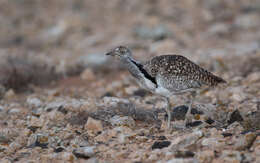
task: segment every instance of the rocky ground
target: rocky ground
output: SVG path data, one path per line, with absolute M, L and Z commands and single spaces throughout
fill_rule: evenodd
M 0 129 L 0 162 L 142 162 L 207 162 L 260 162 L 260 18 L 260 3 L 256 0 L 241 1 L 233 0 L 196 0 L 192 1 L 186 0 L 179 1 L 165 0 L 112 0 L 108 1 L 76 0 L 72 1 L 34 0 L 22 0 L 18 1 L 0 0 L 0 7 Z M 183 55 L 228 81 L 227 85 L 210 89 L 206 88 L 199 91 L 192 109 L 193 121 L 184 130 L 183 126 L 189 95 L 173 96 L 171 100 L 174 121 L 172 121 L 173 131 L 168 131 L 165 125 L 165 103 L 162 98 L 140 89 L 134 82 L 122 65 L 108 57 L 104 56 L 105 52 L 118 45 L 127 45 L 133 50 L 135 58 L 143 61 L 157 55 L 173 53 Z

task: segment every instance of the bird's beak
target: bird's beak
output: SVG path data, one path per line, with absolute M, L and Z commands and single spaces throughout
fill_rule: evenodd
M 113 53 L 109 52 L 107 53 L 104 54 L 106 55 L 111 55 Z
M 116 53 L 112 51 L 109 52 L 104 55 L 112 56 L 116 56 Z

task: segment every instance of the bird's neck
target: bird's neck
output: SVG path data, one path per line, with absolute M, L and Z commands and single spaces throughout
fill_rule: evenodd
M 126 58 L 122 58 L 121 60 L 127 68 L 130 73 L 137 79 L 139 83 L 150 90 L 155 88 L 156 86 L 157 88 L 157 83 L 155 77 L 152 77 L 144 68 L 142 64 L 132 58 L 128 57 Z
M 128 70 L 134 77 L 139 79 L 140 78 L 142 77 L 141 72 L 139 69 L 139 67 L 137 65 L 139 64 L 138 61 L 137 61 L 132 58 L 128 57 L 123 57 L 125 58 L 120 58 L 121 62 L 125 65 Z

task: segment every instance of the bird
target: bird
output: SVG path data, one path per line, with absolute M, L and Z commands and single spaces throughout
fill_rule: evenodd
M 170 128 L 171 122 L 170 101 L 170 97 L 174 95 L 180 95 L 184 93 L 190 92 L 192 96 L 186 115 L 185 121 L 186 125 L 190 122 L 191 116 L 191 109 L 194 97 L 196 94 L 196 90 L 204 86 L 214 87 L 221 83 L 226 83 L 226 81 L 220 77 L 217 76 L 196 64 L 182 55 L 169 54 L 156 56 L 147 61 L 142 62 L 135 60 L 132 56 L 132 51 L 128 47 L 120 45 L 114 48 L 105 54 L 109 56 L 112 56 L 120 60 L 121 63 L 125 66 L 141 88 L 149 91 L 154 94 L 159 95 L 164 98 L 167 104 L 166 110 L 167 116 L 167 127 Z

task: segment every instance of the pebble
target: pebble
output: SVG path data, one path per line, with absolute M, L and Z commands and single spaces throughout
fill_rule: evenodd
M 121 117 L 117 115 L 114 116 L 109 120 L 112 125 L 115 126 L 122 126 L 133 127 L 135 126 L 135 122 L 133 118 L 128 116 Z
M 171 143 L 171 150 L 176 151 L 176 150 L 180 150 L 184 149 L 189 146 L 196 143 L 196 141 L 203 137 L 204 135 L 204 133 L 202 131 L 198 130 L 193 132 L 192 133 L 181 136 L 178 137 L 174 139 Z
M 143 89 L 138 89 L 134 91 L 133 94 L 135 96 L 145 97 L 148 93 L 149 92 Z
M 202 140 L 201 144 L 204 146 L 210 147 L 211 149 L 215 149 L 221 147 L 225 145 L 225 141 L 223 140 L 222 140 L 215 138 L 206 138 Z
M 239 110 L 234 110 L 236 111 L 233 111 L 230 115 L 228 122 L 230 124 L 234 123 L 235 122 L 239 122 L 243 121 L 243 118 L 240 113 Z
M 184 120 L 185 118 L 186 112 L 187 114 L 188 106 L 184 105 L 179 105 L 181 106 L 174 107 L 171 112 L 172 120 Z M 167 116 L 167 114 L 164 115 L 166 116 L 165 119 Z
M 13 89 L 9 89 L 5 94 L 5 98 L 10 99 L 14 97 L 16 95 Z
M 43 126 L 44 124 L 44 119 L 33 116 L 29 116 L 31 117 L 28 117 L 28 119 L 27 123 L 28 127 L 33 128 L 39 128 Z
M 0 134 L 0 144 L 8 144 L 10 142 L 9 138 L 4 135 L 1 133 Z
M 250 132 L 244 135 L 239 136 L 236 140 L 236 144 L 235 142 L 234 147 L 236 150 L 245 150 L 250 148 L 253 144 L 256 139 L 257 135 L 254 133 Z
M 254 161 L 254 160 L 253 156 L 252 158 L 252 153 L 243 153 L 243 162 L 248 163 L 250 163 Z M 255 160 L 257 162 L 259 162 L 260 160 L 258 161 L 259 160 Z M 258 158 L 259 158 L 259 157 L 258 156 Z
M 234 25 L 243 29 L 254 28 L 255 28 L 259 27 L 260 23 L 259 16 L 260 15 L 256 14 L 252 13 L 254 14 L 246 14 L 238 16 L 236 18 L 234 22 Z
M 89 55 L 80 56 L 77 62 L 77 64 L 83 67 L 84 68 L 91 68 L 95 67 L 93 68 L 102 67 L 108 67 L 106 63 L 107 63 L 108 59 L 104 54 L 87 54 Z
M 242 125 L 238 122 L 233 122 L 235 123 L 230 124 L 225 131 L 226 132 L 232 133 L 234 135 L 239 135 L 243 130 L 244 132 L 244 129 Z
M 133 130 L 131 128 L 124 126 L 120 126 L 113 128 L 114 131 L 118 133 L 122 133 L 131 134 L 133 133 Z
M 4 109 L 4 107 L 0 105 L 0 111 L 1 113 Z
M 91 81 L 95 80 L 95 75 L 91 69 L 90 68 L 86 68 L 81 74 L 81 76 L 80 74 L 81 79 Z
M 118 139 L 117 139 L 120 144 L 124 144 L 129 143 L 129 139 L 130 135 L 124 133 L 120 133 L 118 136 Z
M 54 122 L 60 121 L 64 120 L 65 116 L 64 113 L 65 115 L 66 111 L 65 109 L 58 108 L 60 109 L 58 109 L 47 113 L 48 120 L 49 119 Z
M 213 35 L 217 34 L 218 35 L 224 35 L 229 33 L 230 28 L 227 24 L 221 23 L 218 23 L 211 25 L 208 30 L 209 34 Z
M 167 53 L 173 51 L 175 51 L 178 46 L 176 41 L 174 40 L 166 39 L 161 41 L 153 43 L 149 46 L 149 52 L 152 53 Z
M 100 162 L 97 158 L 93 157 L 91 158 L 90 158 L 85 162 L 88 163 L 99 163 Z
M 178 158 L 189 158 L 194 157 L 195 154 L 191 151 L 176 151 L 174 154 L 175 157 Z
M 9 158 L 2 158 L 0 161 L 2 163 L 12 163 L 12 160 L 11 162 Z
M 244 94 L 244 89 L 243 91 L 242 87 L 234 87 L 236 88 L 232 88 L 232 94 L 231 98 L 235 101 L 240 102 L 246 99 L 247 96 L 245 92 Z
M 151 153 L 149 157 L 148 158 L 149 161 L 153 161 L 158 160 L 159 156 L 158 157 L 158 153 Z
M 191 114 L 194 115 L 194 119 L 198 120 L 192 123 L 188 124 L 188 126 L 193 127 L 201 125 L 204 122 L 200 121 L 203 120 L 208 123 L 214 123 L 214 120 L 211 119 L 216 117 L 214 116 L 215 110 L 215 109 L 211 107 L 213 106 L 207 105 L 198 105 L 197 108 L 192 108 L 191 110 Z M 188 106 L 184 105 L 179 105 L 181 106 L 174 107 L 171 112 L 172 118 L 172 120 L 184 120 L 188 109 Z M 165 114 L 165 121 L 167 118 L 167 114 Z
M 121 98 L 111 97 L 107 97 L 107 96 L 103 98 L 104 104 L 106 107 L 110 107 L 108 106 L 112 107 L 116 107 L 119 103 L 127 103 L 128 105 L 129 101 L 129 100 Z
M 260 72 L 254 72 L 250 74 L 249 74 L 246 79 L 246 82 L 250 84 L 259 82 L 260 80 Z
M 171 142 L 169 141 L 155 141 L 151 148 L 152 148 L 152 150 L 156 149 L 160 149 L 170 146 Z
M 0 152 L 3 152 L 7 150 L 9 148 L 5 145 L 0 145 Z M 1 159 L 0 161 L 1 163 Z M 1 138 L 0 137 L 0 139 L 1 139 Z
M 124 126 L 118 126 L 120 127 L 116 127 L 112 130 L 118 134 L 117 138 L 118 142 L 122 144 L 127 143 L 129 143 L 130 138 L 136 137 L 136 133 L 132 130 L 131 129 L 131 128 Z
M 86 125 L 85 123 L 84 129 L 88 131 L 89 133 L 89 131 L 94 133 L 95 134 L 101 131 L 103 131 L 103 126 L 101 121 L 100 120 L 96 120 L 90 117 L 89 116 Z
M 68 22 L 65 21 L 65 19 L 61 19 L 61 20 L 57 22 L 57 23 L 52 26 L 48 28 L 39 35 L 41 39 L 48 43 L 53 44 L 61 38 L 64 33 L 65 33 L 69 26 Z
M 28 147 L 36 147 L 47 148 L 47 147 L 49 143 L 48 140 L 49 142 L 49 135 L 44 133 L 37 133 L 39 134 L 34 134 L 29 137 L 27 144 Z
M 32 115 L 35 116 L 40 117 L 41 114 L 43 114 L 43 108 L 36 108 L 32 110 Z
M 131 86 L 124 88 L 125 93 L 129 95 L 135 94 L 133 93 L 135 92 L 139 89 L 138 88 L 137 86 L 132 86 L 131 84 Z
M 11 109 L 7 112 L 10 114 L 14 114 L 22 112 L 21 111 L 21 109 L 17 108 L 12 108 L 14 109 Z
M 241 162 L 242 158 L 241 154 L 239 153 L 241 152 L 229 150 L 225 150 L 223 151 L 222 152 L 222 153 L 219 159 L 220 162 Z
M 96 151 L 96 146 L 89 146 L 87 147 L 81 147 L 73 150 L 73 153 L 76 157 L 81 158 L 85 158 L 87 159 L 94 156 L 96 152 L 95 149 Z
M 89 146 L 89 142 L 88 142 L 87 138 L 85 138 L 81 136 L 77 136 L 70 142 L 73 144 L 77 145 L 81 147 Z
M 248 130 L 260 130 L 260 122 L 259 124 L 260 114 L 260 103 L 257 105 L 259 105 L 258 107 L 259 109 L 256 111 L 255 111 L 248 115 L 247 116 L 244 121 L 243 127 Z
M 26 101 L 29 106 L 29 107 L 33 108 L 37 108 L 42 106 L 42 101 L 39 99 L 35 97 L 28 97 Z
M 75 160 L 75 156 L 70 152 L 63 152 L 62 155 L 62 159 L 67 162 L 74 162 Z
M 58 108 L 66 106 L 67 103 L 66 100 L 58 100 L 48 103 L 44 109 L 45 111 L 49 112 L 53 110 L 54 109 L 58 109 Z
M 118 134 L 117 133 L 115 130 L 106 130 L 102 132 L 102 133 L 95 137 L 95 140 L 99 142 L 107 142 L 113 138 L 113 137 L 117 137 Z
M 198 163 L 200 162 L 196 159 L 190 158 L 176 158 L 172 159 L 166 162 L 167 163 Z
M 10 152 L 14 152 L 18 150 L 18 149 L 22 147 L 22 145 L 14 141 L 15 142 L 12 142 L 10 143 L 8 151 Z
M 157 25 L 159 26 L 151 27 L 143 26 L 139 26 L 134 29 L 135 34 L 139 37 L 145 39 L 151 39 L 156 41 L 158 40 L 162 40 L 171 35 L 170 31 L 164 26 L 162 25 Z
M 5 96 L 6 90 L 4 86 L 0 84 L 0 99 L 1 99 Z
M 196 159 L 197 157 L 199 161 L 204 163 L 208 163 L 212 162 L 213 158 L 214 160 L 215 155 L 213 150 L 205 150 L 203 151 L 199 151 L 196 155 Z

